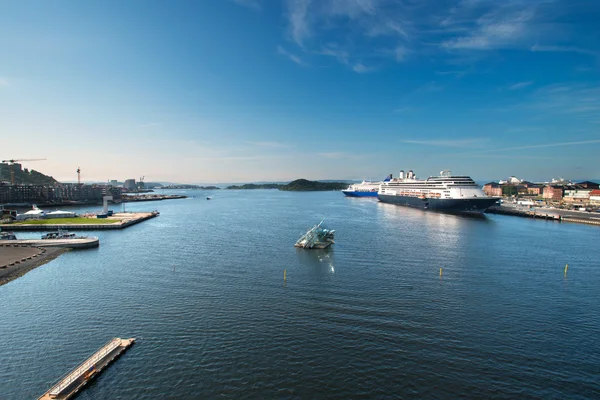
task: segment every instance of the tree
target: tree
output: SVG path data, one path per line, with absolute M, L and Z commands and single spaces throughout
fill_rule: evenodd
M 516 186 L 510 185 L 505 185 L 507 186 L 503 186 L 502 191 L 503 195 L 506 196 L 514 196 L 518 194 L 518 191 Z

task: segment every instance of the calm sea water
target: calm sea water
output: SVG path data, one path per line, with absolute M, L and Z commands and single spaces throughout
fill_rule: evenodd
M 296 193 L 261 191 L 186 192 L 196 198 L 129 205 L 128 209 L 161 210 L 160 217 L 122 231 L 98 232 L 102 245 L 96 250 L 71 252 L 0 288 L 0 399 L 37 398 L 64 374 L 112 337 L 137 337 L 139 342 L 80 394 L 79 399 L 311 398 L 416 398 L 581 399 L 600 398 L 600 259 L 598 255 L 599 227 L 495 216 L 479 219 L 432 213 L 384 204 L 368 199 L 349 199 L 336 192 Z M 296 239 L 322 217 L 336 232 L 336 244 L 328 251 L 297 250 L 292 246 Z

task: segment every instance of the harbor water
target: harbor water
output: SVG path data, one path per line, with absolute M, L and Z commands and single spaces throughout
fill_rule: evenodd
M 380 203 L 375 199 L 347 198 L 338 192 L 295 193 L 272 190 L 172 191 L 192 198 L 127 205 L 128 210 L 160 210 L 161 216 L 123 230 L 84 233 L 100 237 L 100 248 L 69 252 L 0 288 L 0 400 L 37 398 L 57 380 L 113 337 L 136 337 L 138 342 L 81 393 L 77 399 L 248 399 L 261 398 L 296 399 L 401 398 L 440 399 L 474 398 L 517 399 L 600 399 L 600 259 L 598 255 L 600 227 L 491 215 L 481 218 L 441 214 Z M 294 249 L 295 240 L 322 219 L 336 232 L 335 244 L 327 250 Z M 29 239 L 40 234 L 24 233 L 17 236 Z

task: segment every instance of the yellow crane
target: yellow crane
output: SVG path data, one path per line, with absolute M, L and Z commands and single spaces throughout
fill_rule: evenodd
M 16 159 L 2 160 L 3 163 L 8 163 L 10 164 L 11 184 L 13 185 L 15 184 L 14 175 L 14 164 L 18 162 L 40 161 L 47 160 L 44 158 L 42 159 Z

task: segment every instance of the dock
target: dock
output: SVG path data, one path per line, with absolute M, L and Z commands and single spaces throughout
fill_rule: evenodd
M 511 205 L 503 205 L 497 206 L 495 205 L 487 209 L 485 213 L 508 215 L 538 219 L 551 220 L 561 222 L 566 222 L 593 225 L 600 226 L 600 214 L 595 212 L 577 211 L 553 208 L 537 207 L 522 207 Z
M 64 400 L 69 399 L 75 395 L 91 380 L 101 373 L 101 371 L 105 368 L 131 346 L 135 343 L 135 338 L 122 339 L 120 338 L 114 338 L 106 344 L 82 363 L 62 378 L 37 400 L 47 400 L 51 399 Z
M 87 238 L 67 239 L 27 239 L 5 240 L 0 240 L 0 247 L 10 247 L 29 246 L 41 248 L 44 247 L 55 247 L 77 249 L 94 248 L 99 246 L 99 239 L 96 237 L 91 237 Z
M 112 216 L 103 219 L 97 223 L 94 223 L 95 218 L 85 218 L 85 223 L 70 223 L 52 224 L 50 220 L 39 220 L 40 223 L 33 223 L 33 221 L 17 222 L 0 225 L 0 229 L 4 231 L 45 231 L 70 230 L 80 231 L 81 230 L 96 230 L 119 229 L 123 229 L 149 219 L 157 217 L 159 213 L 155 211 L 153 212 L 117 213 Z
M 550 211 L 543 211 L 534 209 L 513 207 L 501 206 L 490 206 L 486 211 L 486 213 L 516 216 L 530 218 L 549 220 L 561 221 L 562 217 L 560 214 Z

